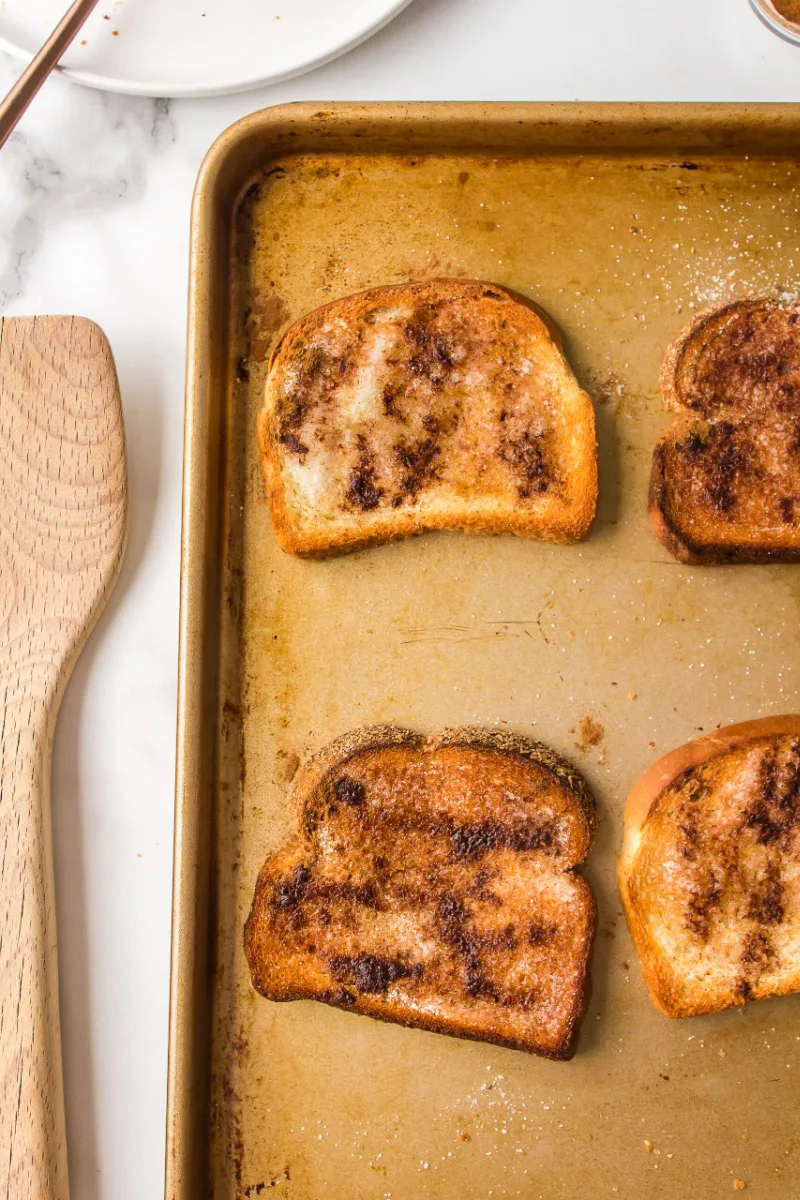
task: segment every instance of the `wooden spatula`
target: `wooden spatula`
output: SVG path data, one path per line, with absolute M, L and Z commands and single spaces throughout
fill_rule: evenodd
M 49 794 L 50 756 L 57 710 L 71 669 L 113 585 L 123 554 L 128 510 L 124 431 L 118 384 L 110 347 L 100 329 L 88 320 L 70 317 L 7 318 L 0 326 L 0 1198 L 14 1200 L 65 1200 L 68 1188 L 58 1000 L 56 936 Z

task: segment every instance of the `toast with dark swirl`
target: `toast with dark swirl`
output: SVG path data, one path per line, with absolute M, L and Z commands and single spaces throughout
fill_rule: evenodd
M 576 869 L 589 849 L 596 821 L 594 802 L 584 782 L 564 760 L 542 745 L 509 734 L 457 728 L 429 740 L 405 730 L 378 726 L 348 734 L 309 762 L 295 784 L 297 830 L 291 840 L 268 859 L 260 873 L 243 941 L 255 989 L 271 1000 L 314 999 L 357 1013 L 452 1035 L 489 1041 L 559 1059 L 570 1058 L 588 995 L 587 969 L 597 917 L 590 887 Z
M 678 560 L 696 564 L 744 561 L 795 561 L 800 559 L 800 308 L 798 304 L 759 299 L 740 301 L 702 315 L 681 332 L 664 357 L 661 385 L 666 404 L 680 415 L 658 442 L 653 459 L 649 505 L 650 517 L 658 537 Z
M 625 839 L 617 873 L 627 918 L 642 965 L 645 982 L 655 1005 L 669 1017 L 698 1016 L 757 999 L 800 991 L 800 715 L 758 720 L 724 728 L 675 750 L 652 766 L 630 793 L 625 810 Z
M 594 414 L 591 402 L 579 386 L 549 326 L 530 305 L 491 283 L 439 279 L 382 287 L 338 300 L 303 317 L 284 332 L 274 348 L 258 428 L 259 447 L 275 536 L 285 551 L 318 557 L 434 529 L 513 534 L 559 542 L 583 539 L 594 520 L 597 498 L 597 460 Z

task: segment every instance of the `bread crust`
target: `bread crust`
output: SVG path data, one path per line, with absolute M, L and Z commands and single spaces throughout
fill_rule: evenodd
M 578 1029 L 586 1010 L 590 993 L 588 966 L 596 928 L 596 906 L 589 884 L 574 868 L 587 854 L 598 821 L 594 801 L 584 781 L 567 761 L 543 744 L 510 733 L 466 727 L 450 728 L 429 739 L 410 730 L 386 725 L 372 725 L 346 733 L 314 756 L 298 775 L 293 789 L 294 836 L 267 861 L 259 875 L 251 911 L 244 929 L 244 945 L 254 986 L 263 996 L 276 1001 L 315 999 L 335 1007 L 403 1025 L 533 1052 L 559 1061 L 571 1058 Z M 293 977 L 291 965 L 286 971 L 265 959 L 265 946 L 285 946 L 264 934 L 269 902 L 277 881 L 291 879 L 302 863 L 308 863 L 314 829 L 324 820 L 333 780 L 348 764 L 385 749 L 405 748 L 421 756 L 447 749 L 476 749 L 538 765 L 570 794 L 576 826 L 575 864 L 551 870 L 568 875 L 584 922 L 574 918 L 582 931 L 574 943 L 574 956 L 583 964 L 580 981 L 569 998 L 569 1010 L 556 1041 L 543 1036 L 532 1041 L 530 1028 L 521 1026 L 518 1034 L 505 1023 L 483 1020 L 478 1029 L 466 1013 L 464 1021 L 434 1011 L 435 1004 L 413 1010 L 410 1004 L 365 992 L 342 999 L 329 980 L 317 975 L 317 985 L 309 986 L 310 975 Z M 469 863 L 463 868 L 467 876 L 475 869 Z
M 787 523 L 783 529 L 777 517 L 768 522 L 741 522 L 735 534 L 730 533 L 726 512 L 697 520 L 696 500 L 675 490 L 674 459 L 681 440 L 713 432 L 729 420 L 700 371 L 706 353 L 710 355 L 716 343 L 722 346 L 722 356 L 731 352 L 724 339 L 736 343 L 735 324 L 785 312 L 793 319 L 795 312 L 769 299 L 749 298 L 701 312 L 682 329 L 667 349 L 661 366 L 660 385 L 666 407 L 682 415 L 663 433 L 654 450 L 648 500 L 649 519 L 656 536 L 676 559 L 690 565 L 785 562 L 800 562 L 800 540 Z M 758 468 L 752 469 L 751 493 L 765 490 Z M 741 466 L 740 488 L 747 489 L 747 466 Z M 753 394 L 762 386 L 754 367 Z M 747 428 L 740 411 L 737 418 L 742 429 Z M 786 500 L 794 513 L 793 492 Z M 777 348 L 767 345 L 766 353 L 777 353 Z
M 720 318 L 731 317 L 738 313 L 747 312 L 759 307 L 764 302 L 756 299 L 745 299 L 722 306 L 711 306 L 697 314 L 682 328 L 665 352 L 660 371 L 660 383 L 662 395 L 666 406 L 676 412 L 685 412 L 686 400 L 680 379 L 685 359 L 694 346 L 702 344 L 707 333 L 719 322 Z
M 308 557 L 325 557 L 432 530 L 454 530 L 484 534 L 506 533 L 564 543 L 579 541 L 587 535 L 596 515 L 598 480 L 594 411 L 590 398 L 581 390 L 564 357 L 549 321 L 531 304 L 498 285 L 469 280 L 437 279 L 372 288 L 333 302 L 311 312 L 285 329 L 272 350 L 264 404 L 257 418 L 258 445 L 275 539 L 285 551 Z M 287 452 L 279 434 L 278 394 L 297 349 L 315 338 L 328 320 L 335 319 L 356 329 L 368 311 L 378 306 L 452 304 L 461 316 L 490 293 L 496 305 L 507 305 L 506 321 L 533 340 L 545 371 L 558 374 L 558 386 L 574 410 L 570 440 L 583 447 L 565 483 L 563 498 L 547 497 L 546 508 L 538 498 L 524 502 L 481 492 L 481 479 L 473 478 L 470 492 L 430 501 L 426 483 L 412 500 L 393 507 L 378 507 L 368 512 L 341 510 L 334 520 L 327 516 L 301 521 L 289 495 L 286 472 Z
M 674 749 L 655 762 L 630 790 L 625 806 L 623 843 L 617 866 L 618 884 L 628 925 L 640 960 L 644 981 L 654 1005 L 666 1016 L 678 1018 L 705 1015 L 752 998 L 783 995 L 800 990 L 800 963 L 793 977 L 761 989 L 754 989 L 752 995 L 734 996 L 717 987 L 691 991 L 685 987 L 684 968 L 677 954 L 666 956 L 654 945 L 651 917 L 657 908 L 662 912 L 661 921 L 668 921 L 674 917 L 663 896 L 635 893 L 631 883 L 645 849 L 649 823 L 674 789 L 698 778 L 699 771 L 707 764 L 719 761 L 722 765 L 733 751 L 743 748 L 770 748 L 786 738 L 800 739 L 800 715 L 790 714 L 753 720 L 721 728 Z

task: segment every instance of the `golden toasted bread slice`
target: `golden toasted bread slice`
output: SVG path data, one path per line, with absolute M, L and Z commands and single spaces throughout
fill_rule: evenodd
M 800 559 L 800 307 L 767 300 L 741 301 L 698 317 L 681 333 L 666 354 L 662 371 L 662 391 L 668 405 L 682 414 L 661 438 L 654 455 L 649 504 L 651 521 L 660 540 L 681 561 L 700 564 L 733 561 L 788 561 Z
M 587 968 L 597 916 L 590 887 L 575 869 L 588 852 L 596 820 L 594 802 L 583 781 L 564 760 L 544 746 L 507 734 L 457 728 L 429 741 L 403 729 L 376 726 L 348 734 L 310 762 L 295 785 L 298 829 L 291 841 L 267 860 L 260 874 L 243 939 L 255 989 L 272 1000 L 314 999 L 357 1013 L 466 1038 L 485 1040 L 559 1059 L 569 1058 L 588 995 Z
M 343 299 L 310 313 L 286 330 L 273 352 L 257 433 L 275 535 L 284 550 L 317 557 L 436 528 L 514 534 L 567 543 L 585 537 L 594 518 L 598 494 L 594 412 L 545 323 L 531 307 L 497 286 L 474 281 L 434 280 L 379 288 Z
M 642 965 L 645 982 L 655 1005 L 668 1016 L 681 1017 L 710 1013 L 751 1000 L 800 991 L 800 715 L 759 720 L 731 726 L 674 750 L 651 767 L 630 793 L 626 806 L 624 844 L 618 867 L 618 878 L 627 918 Z

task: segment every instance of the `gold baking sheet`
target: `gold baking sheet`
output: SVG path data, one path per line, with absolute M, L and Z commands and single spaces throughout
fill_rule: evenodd
M 800 1002 L 792 997 L 685 1022 L 659 1016 L 645 993 L 613 879 L 625 794 L 655 756 L 718 724 L 798 710 L 798 567 L 689 568 L 672 561 L 650 533 L 645 501 L 652 446 L 668 420 L 656 384 L 663 348 L 695 311 L 740 295 L 800 291 L 798 232 L 800 116 L 779 106 L 303 105 L 257 113 L 223 135 L 202 170 L 194 211 L 189 354 L 167 1195 L 178 1200 L 279 1195 L 291 1200 L 441 1200 L 456 1198 L 711 1200 L 745 1189 L 760 1200 L 784 1200 L 800 1190 Z M 569 757 L 586 774 L 603 820 L 586 869 L 600 905 L 592 999 L 574 1059 L 568 1064 L 375 1022 L 312 1003 L 268 1004 L 250 986 L 240 937 L 259 867 L 288 831 L 287 783 L 300 760 L 344 730 L 372 721 L 395 722 L 428 733 L 452 724 L 499 725 L 541 739 Z M 568 548 L 509 538 L 435 534 L 323 562 L 300 561 L 278 551 L 271 536 L 254 435 L 270 344 L 280 325 L 329 300 L 372 285 L 434 275 L 481 277 L 520 291 L 548 311 L 563 330 L 567 354 L 597 407 L 601 477 L 599 520 L 586 543 Z

